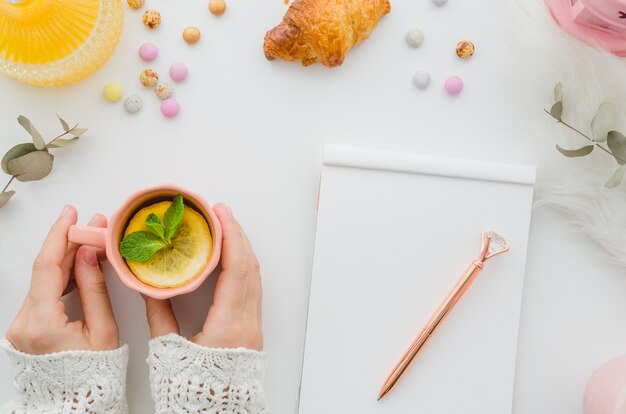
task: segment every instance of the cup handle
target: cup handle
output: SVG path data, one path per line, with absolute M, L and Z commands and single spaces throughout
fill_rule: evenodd
M 107 228 L 72 225 L 69 230 L 68 238 L 70 242 L 83 245 L 87 245 L 104 249 L 106 248 L 106 238 Z

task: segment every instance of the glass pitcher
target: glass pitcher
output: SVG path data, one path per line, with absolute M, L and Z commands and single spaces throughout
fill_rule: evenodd
M 123 22 L 123 9 L 122 0 L 0 0 L 0 72 L 23 82 L 40 86 L 60 86 L 77 82 L 96 72 L 110 58 L 120 38 Z

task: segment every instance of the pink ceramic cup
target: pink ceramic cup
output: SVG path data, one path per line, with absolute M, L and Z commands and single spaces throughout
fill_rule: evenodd
M 105 249 L 107 258 L 117 273 L 122 282 L 129 288 L 156 299 L 165 299 L 191 292 L 198 288 L 216 267 L 220 259 L 222 238 L 222 232 L 219 220 L 207 202 L 199 195 L 173 184 L 165 184 L 141 190 L 129 197 L 116 211 L 110 218 L 107 228 L 103 228 L 83 226 L 72 226 L 69 231 L 69 240 L 74 243 L 83 244 Z M 166 200 L 171 200 L 179 192 L 183 197 L 186 207 L 193 208 L 202 214 L 209 225 L 213 240 L 213 245 L 210 258 L 205 268 L 197 277 L 184 285 L 173 288 L 157 288 L 143 283 L 131 272 L 119 250 L 119 245 L 128 222 L 137 211 L 149 204 Z

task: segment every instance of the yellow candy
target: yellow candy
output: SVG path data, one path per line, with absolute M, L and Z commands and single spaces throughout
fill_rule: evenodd
M 109 83 L 104 86 L 102 93 L 104 97 L 107 101 L 113 102 L 117 102 L 121 99 L 123 94 L 123 90 L 121 85 L 117 83 Z

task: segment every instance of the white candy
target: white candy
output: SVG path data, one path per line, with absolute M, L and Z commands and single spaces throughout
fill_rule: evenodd
M 431 76 L 429 72 L 422 70 L 416 71 L 413 77 L 413 82 L 416 87 L 420 89 L 426 89 L 429 85 L 431 81 Z
M 124 106 L 125 110 L 129 113 L 135 113 L 139 111 L 142 107 L 142 101 L 140 97 L 136 95 L 132 95 L 128 97 L 127 97 L 125 101 L 124 102 Z
M 409 45 L 415 48 L 420 46 L 423 42 L 424 40 L 424 36 L 423 32 L 419 29 L 415 28 L 410 30 L 406 33 L 406 40 Z
M 440 6 L 444 6 L 447 2 L 449 0 L 432 0 L 435 5 Z

